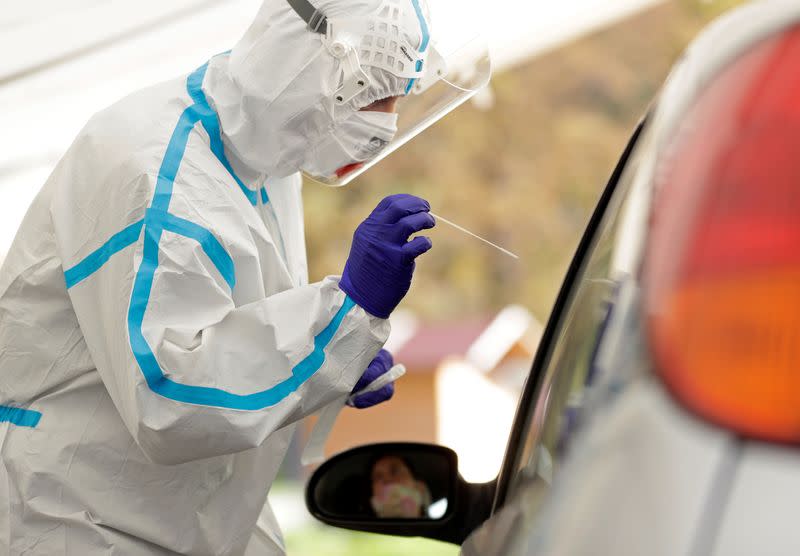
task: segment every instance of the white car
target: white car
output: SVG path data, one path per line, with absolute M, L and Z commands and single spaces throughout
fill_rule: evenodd
M 502 470 L 496 481 L 483 485 L 470 485 L 458 476 L 455 454 L 443 447 L 415 444 L 370 445 L 340 454 L 320 467 L 307 485 L 307 505 L 324 522 L 341 527 L 398 535 L 430 537 L 460 544 L 464 555 L 589 555 L 612 556 L 800 555 L 800 122 L 800 1 L 758 1 L 729 13 L 711 25 L 688 49 L 631 139 L 591 219 L 560 292 L 521 399 Z

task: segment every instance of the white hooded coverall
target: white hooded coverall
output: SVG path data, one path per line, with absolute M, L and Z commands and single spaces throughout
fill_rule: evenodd
M 245 551 L 297 421 L 349 391 L 386 341 L 389 323 L 368 314 L 339 290 L 336 276 L 308 286 L 299 174 L 275 177 L 298 156 L 291 133 L 270 137 L 313 98 L 327 95 L 325 76 L 333 73 L 334 59 L 319 53 L 319 41 L 283 0 L 267 0 L 255 23 L 230 54 L 220 55 L 188 76 L 135 93 L 93 117 L 72 144 L 32 204 L 0 272 L 0 553 L 18 555 L 135 555 L 174 554 L 239 555 Z M 280 533 L 274 523 L 270 535 L 257 535 L 247 554 L 281 554 Z M 370 1 L 319 0 L 320 7 L 335 12 L 338 4 L 370 9 Z

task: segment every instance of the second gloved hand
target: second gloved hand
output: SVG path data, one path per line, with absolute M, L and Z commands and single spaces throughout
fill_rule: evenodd
M 436 222 L 429 213 L 430 207 L 427 201 L 411 195 L 399 194 L 384 198 L 365 221 L 360 224 L 354 234 L 351 249 L 340 283 L 340 288 L 368 313 L 380 318 L 387 318 L 409 290 L 415 266 L 415 258 L 428 251 L 433 245 L 428 237 L 417 237 L 408 242 L 409 236 L 422 230 L 432 228 Z
M 370 364 L 352 390 L 353 394 L 366 388 L 379 377 L 387 372 L 392 368 L 394 363 L 392 355 L 387 350 L 382 349 Z M 348 405 L 361 409 L 368 408 L 388 400 L 394 395 L 394 383 L 390 383 L 376 391 L 363 394 L 355 397 L 352 403 L 348 401 Z

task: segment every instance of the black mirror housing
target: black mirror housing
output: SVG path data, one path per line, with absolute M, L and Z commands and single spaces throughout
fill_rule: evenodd
M 313 474 L 306 488 L 306 504 L 310 513 L 321 522 L 340 528 L 399 536 L 420 536 L 459 544 L 481 523 L 489 516 L 496 483 L 472 484 L 465 482 L 458 472 L 458 457 L 451 449 L 441 446 L 418 443 L 382 443 L 358 447 L 338 454 L 321 465 Z

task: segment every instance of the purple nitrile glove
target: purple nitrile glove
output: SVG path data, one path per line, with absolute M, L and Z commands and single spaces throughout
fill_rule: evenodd
M 415 258 L 431 249 L 432 244 L 429 238 L 420 236 L 408 241 L 409 236 L 422 230 L 432 228 L 436 220 L 429 214 L 430 206 L 426 200 L 407 194 L 399 194 L 386 197 L 377 206 L 366 220 L 359 225 L 354 234 L 350 252 L 340 283 L 340 288 L 361 307 L 369 313 L 380 318 L 387 318 L 409 290 L 415 266 Z
M 389 371 L 393 366 L 393 357 L 387 350 L 382 349 L 370 364 L 352 390 L 353 394 L 365 388 L 379 377 Z M 347 404 L 360 409 L 368 408 L 388 400 L 394 395 L 394 383 L 391 383 L 376 391 L 363 394 L 355 397 L 352 403 L 349 400 Z

